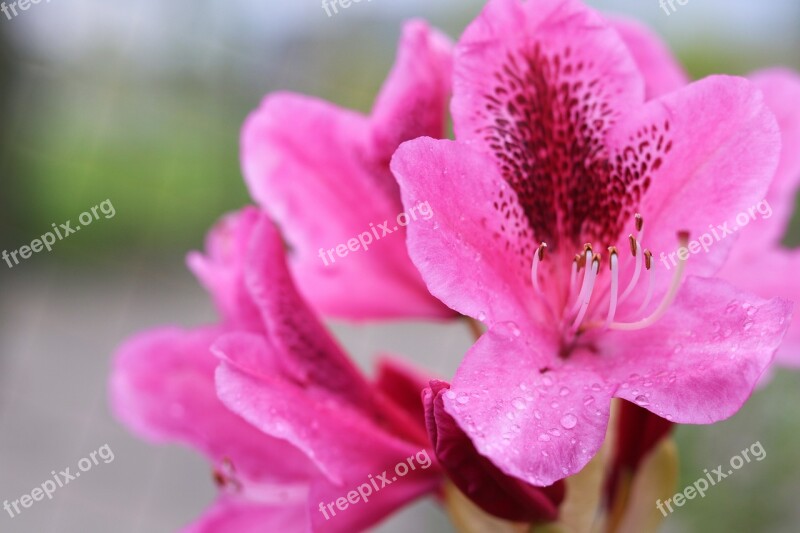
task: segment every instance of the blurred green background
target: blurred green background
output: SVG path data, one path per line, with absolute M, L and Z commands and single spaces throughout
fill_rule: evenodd
M 118 296 L 107 289 L 134 277 L 157 305 L 182 296 L 173 283 L 188 285 L 192 282 L 181 266 L 186 252 L 201 247 L 205 232 L 221 214 L 249 202 L 239 169 L 238 138 L 242 121 L 267 92 L 281 89 L 315 95 L 366 112 L 392 62 L 402 19 L 421 15 L 456 38 L 483 3 L 466 0 L 376 0 L 355 5 L 328 19 L 317 0 L 142 1 L 120 0 L 109 2 L 75 0 L 35 6 L 12 21 L 0 18 L 0 249 L 15 249 L 62 222 L 109 198 L 116 208 L 116 217 L 106 220 L 9 270 L 0 263 L 0 280 L 5 340 L 0 358 L 0 388 L 13 372 L 22 333 L 16 325 L 30 326 L 29 335 L 49 335 L 18 312 L 29 287 L 40 281 L 78 283 L 82 288 L 66 306 L 71 314 L 102 309 Z M 800 489 L 800 374 L 781 371 L 766 390 L 759 391 L 745 409 L 731 420 L 712 427 L 681 427 L 677 434 L 682 454 L 682 487 L 759 439 L 767 452 L 767 460 L 746 467 L 700 500 L 691 501 L 666 521 L 668 531 L 793 532 L 800 529 L 800 508 L 794 501 Z M 800 6 L 796 0 L 692 0 L 667 17 L 655 1 L 596 1 L 590 4 L 647 21 L 661 33 L 694 77 L 720 72 L 740 74 L 780 63 L 800 70 Z M 74 335 L 85 340 L 104 323 L 75 321 Z M 355 352 L 372 349 L 353 340 L 359 333 L 343 327 L 340 331 Z M 120 320 L 117 339 L 150 320 Z M 23 492 L 27 487 L 0 481 L 0 498 Z M 105 366 L 114 340 L 97 349 L 95 363 Z M 22 386 L 6 401 L 6 414 L 25 393 Z M 391 335 L 385 329 L 371 335 L 378 347 Z M 0 433 L 17 430 L 14 425 L 0 417 Z M 60 464 L 40 455 L 43 472 Z M 798 227 L 792 228 L 788 242 L 800 243 Z M 194 515 L 188 512 L 174 520 L 181 524 Z M 440 370 L 453 369 L 459 353 Z

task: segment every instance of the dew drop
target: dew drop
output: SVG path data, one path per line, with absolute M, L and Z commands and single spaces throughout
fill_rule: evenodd
M 590 395 L 588 395 L 584 397 L 583 402 L 585 406 L 591 405 L 595 400 L 594 396 Z
M 524 399 L 520 398 L 514 398 L 511 403 L 515 409 L 520 410 L 524 410 L 526 407 L 526 403 Z
M 569 395 L 570 391 L 570 390 L 566 387 L 561 388 L 559 395 L 563 397 Z
M 446 397 L 451 400 L 456 398 L 456 394 L 454 391 L 450 390 L 446 393 Z
M 456 401 L 460 404 L 465 404 L 469 402 L 469 397 L 465 394 L 461 394 L 463 395 L 458 396 Z
M 561 418 L 560 422 L 562 426 L 566 429 L 570 429 L 574 428 L 577 424 L 577 417 L 572 414 L 568 414 Z
M 546 442 L 550 441 L 551 439 L 549 435 L 543 433 L 538 436 L 539 441 Z
M 645 406 L 649 405 L 649 401 L 644 395 L 640 395 L 636 397 L 634 401 L 639 405 L 641 406 Z

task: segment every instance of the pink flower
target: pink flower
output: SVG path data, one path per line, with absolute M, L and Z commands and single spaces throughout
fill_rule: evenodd
M 444 36 L 418 21 L 405 25 L 396 62 L 368 117 L 314 98 L 288 93 L 270 94 L 246 122 L 242 136 L 242 158 L 244 174 L 253 198 L 279 223 L 292 249 L 292 270 L 305 297 L 320 313 L 350 319 L 393 318 L 448 318 L 454 314 L 428 293 L 406 250 L 404 224 L 414 224 L 417 211 L 404 213 L 398 187 L 389 169 L 390 158 L 400 143 L 420 136 L 444 137 L 447 100 L 450 94 L 451 72 L 451 42 Z M 341 287 L 347 287 L 345 298 Z
M 599 449 L 605 435 L 611 397 L 625 399 L 677 423 L 713 423 L 737 412 L 770 362 L 788 325 L 792 304 L 753 296 L 711 277 L 724 262 L 733 239 L 668 271 L 649 252 L 673 251 L 714 222 L 725 220 L 763 199 L 778 162 L 781 134 L 755 85 L 738 77 L 714 76 L 647 100 L 645 79 L 620 36 L 601 16 L 574 0 L 492 0 L 460 39 L 455 51 L 453 118 L 457 141 L 419 139 L 402 144 L 391 163 L 406 205 L 428 200 L 437 219 L 409 226 L 409 253 L 432 293 L 458 312 L 484 322 L 490 328 L 468 352 L 452 383 L 453 396 L 444 395 L 444 408 L 472 440 L 476 448 L 505 473 L 541 487 L 579 471 Z
M 138 434 L 154 442 L 180 442 L 203 452 L 215 466 L 215 478 L 222 489 L 216 505 L 186 531 L 242 533 L 285 530 L 354 531 L 368 527 L 414 499 L 438 489 L 442 481 L 441 470 L 430 459 L 419 394 L 421 382 L 402 366 L 385 361 L 377 382 L 371 384 L 360 374 L 296 291 L 284 260 L 283 243 L 269 219 L 251 207 L 225 219 L 208 239 L 208 256 L 192 255 L 188 261 L 211 292 L 224 318 L 222 325 L 189 330 L 172 327 L 143 333 L 125 342 L 116 355 L 110 387 L 113 408 L 118 418 Z M 412 457 L 418 458 L 415 467 L 400 479 L 382 488 L 344 510 L 335 503 L 362 485 Z M 409 391 L 416 390 L 416 401 L 409 400 Z
M 765 298 L 785 297 L 795 301 L 800 299 L 800 284 L 795 273 L 800 269 L 800 252 L 786 248 L 781 243 L 795 207 L 795 198 L 800 182 L 800 108 L 796 105 L 800 98 L 800 76 L 795 72 L 780 67 L 752 73 L 748 78 L 764 93 L 765 102 L 776 118 L 781 132 L 782 146 L 779 164 L 773 180 L 764 198 L 747 208 L 758 207 L 757 217 L 737 231 L 738 244 L 734 245 L 724 267 L 718 275 L 739 287 Z M 689 84 L 689 78 L 660 39 L 645 28 L 632 21 L 616 21 L 615 26 L 630 50 L 645 79 L 647 98 L 663 95 Z M 800 363 L 800 322 L 794 320 L 788 330 L 786 338 L 776 354 L 776 362 L 797 367 Z M 721 224 L 726 220 L 712 221 Z

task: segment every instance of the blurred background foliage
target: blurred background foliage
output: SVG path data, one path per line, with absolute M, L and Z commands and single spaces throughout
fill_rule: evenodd
M 422 15 L 455 39 L 483 4 L 473 0 L 376 0 L 355 5 L 333 17 L 326 17 L 317 0 L 217 0 L 178 0 L 167 3 L 154 0 L 76 1 L 37 5 L 12 21 L 0 20 L 0 249 L 17 249 L 50 228 L 109 198 L 118 212 L 112 223 L 101 220 L 50 254 L 37 254 L 25 264 L 71 263 L 78 265 L 147 260 L 174 269 L 188 250 L 199 248 L 206 230 L 223 213 L 249 202 L 238 162 L 238 135 L 243 120 L 267 92 L 292 89 L 366 112 L 391 64 L 402 19 Z M 800 516 L 796 503 L 800 417 L 797 374 L 781 372 L 768 390 L 759 392 L 737 417 L 711 428 L 682 427 L 677 433 L 683 460 L 681 487 L 760 439 L 768 453 L 766 462 L 748 466 L 700 500 L 691 501 L 667 522 L 673 531 L 792 531 Z M 694 78 L 717 72 L 740 74 L 779 63 L 800 69 L 800 6 L 796 0 L 692 0 L 667 17 L 655 0 L 645 2 L 597 0 L 590 4 L 647 21 L 664 36 Z M 1 267 L 6 282 L 14 274 Z

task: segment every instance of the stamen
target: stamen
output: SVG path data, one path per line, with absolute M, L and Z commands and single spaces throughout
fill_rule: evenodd
M 534 290 L 536 293 L 540 293 L 541 291 L 538 279 L 538 266 L 540 262 L 544 259 L 547 246 L 546 242 L 542 242 L 534 255 L 531 272 L 531 279 Z
M 688 256 L 681 260 L 680 258 L 674 274 L 672 284 L 657 308 L 652 314 L 645 318 L 636 322 L 630 323 L 612 323 L 609 328 L 619 330 L 636 330 L 648 327 L 660 319 L 665 313 L 674 300 L 680 287 Z M 680 231 L 678 235 L 679 242 L 682 247 L 686 247 L 688 243 L 689 237 L 688 231 Z M 651 259 L 653 254 L 646 254 L 645 258 L 647 267 L 652 266 Z
M 619 299 L 619 303 L 623 303 L 632 292 L 633 291 L 640 277 L 642 262 L 642 248 L 638 240 L 631 235 L 629 235 L 629 240 L 631 244 L 631 249 L 636 261 L 634 273 L 629 283 Z
M 571 268 L 569 294 L 570 298 L 575 291 L 575 287 L 577 279 L 577 274 L 579 267 L 580 255 L 576 255 L 572 263 Z
M 610 300 L 608 314 L 606 318 L 605 327 L 606 329 L 612 323 L 615 315 L 617 306 L 618 286 L 619 269 L 618 266 L 618 255 L 615 247 L 609 247 L 610 261 L 611 279 Z
M 587 290 L 582 291 L 583 298 L 578 300 L 581 304 L 580 309 L 572 325 L 573 332 L 576 331 L 581 324 L 588 308 L 600 265 L 600 256 L 599 255 L 592 260 L 591 268 L 587 268 L 588 283 L 585 283 L 583 288 Z
M 583 301 L 592 269 L 589 264 L 592 262 L 592 248 L 590 244 L 586 244 L 584 248 L 584 257 L 586 268 L 580 292 L 570 311 L 570 315 L 578 311 Z
M 646 260 L 646 263 L 648 275 L 648 285 L 647 292 L 645 298 L 639 308 L 635 311 L 634 315 L 639 315 L 644 312 L 652 297 L 654 288 L 654 278 L 655 276 L 654 269 L 651 268 L 650 262 Z M 645 250 L 645 258 L 652 257 L 652 255 L 649 250 Z

